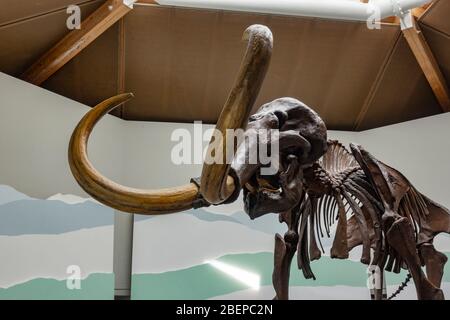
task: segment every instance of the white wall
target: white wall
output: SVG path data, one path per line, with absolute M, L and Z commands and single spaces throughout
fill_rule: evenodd
M 124 121 L 124 137 L 126 142 L 123 147 L 123 179 L 124 184 L 142 188 L 154 188 L 174 186 L 189 183 L 190 178 L 197 177 L 201 174 L 201 165 L 197 164 L 187 165 L 176 165 L 172 163 L 171 156 L 171 148 L 178 143 L 171 141 L 171 135 L 173 131 L 180 128 L 189 130 L 193 137 L 193 124 L 167 123 Z M 203 126 L 205 130 L 211 126 Z
M 43 198 L 59 192 L 85 195 L 76 183 L 70 172 L 67 161 L 67 148 L 71 133 L 78 122 L 89 109 L 84 105 L 0 73 L 0 106 L 1 110 L 0 123 L 0 183 L 10 185 L 32 196 Z M 170 159 L 171 149 L 176 143 L 169 140 L 173 129 L 184 128 L 193 133 L 193 124 L 186 124 L 126 121 L 107 115 L 94 130 L 89 147 L 91 161 L 102 173 L 115 180 L 131 186 L 151 188 L 172 186 L 182 183 L 187 183 L 191 177 L 199 176 L 201 172 L 201 165 L 174 165 Z M 439 115 L 358 133 L 354 132 L 330 131 L 329 138 L 341 140 L 346 146 L 350 142 L 358 142 L 381 160 L 403 172 L 418 188 L 430 197 L 450 208 L 450 185 L 445 183 L 450 180 L 450 113 Z M 205 130 L 211 126 L 205 125 Z
M 450 113 L 446 113 L 421 119 L 361 132 L 358 136 L 358 142 L 380 160 L 402 172 L 416 187 L 420 191 L 438 203 L 450 208 Z
M 89 107 L 4 74 L 0 72 L 0 106 L 1 110 L 0 125 L 0 184 L 7 184 L 34 197 L 45 198 L 56 193 L 69 193 L 87 196 L 76 183 L 70 172 L 67 160 L 67 149 L 71 134 L 77 123 L 89 109 Z M 89 144 L 89 157 L 100 172 L 113 179 L 126 185 L 145 188 L 167 187 L 187 183 L 191 177 L 198 177 L 201 173 L 201 165 L 176 165 L 171 162 L 171 148 L 177 143 L 170 140 L 173 130 L 181 128 L 187 129 L 193 134 L 193 124 L 124 121 L 115 117 L 106 115 L 95 128 Z M 354 132 L 331 132 L 329 135 L 346 143 L 357 140 Z M 203 129 L 207 130 L 212 125 L 205 125 Z
M 126 141 L 134 143 L 125 143 L 124 148 L 124 165 L 123 180 L 125 184 L 143 188 L 147 188 L 168 187 L 188 183 L 190 178 L 201 176 L 202 164 L 182 165 L 176 165 L 171 162 L 171 148 L 179 142 L 170 141 L 173 130 L 182 128 L 187 130 L 194 136 L 194 124 L 168 123 L 125 121 L 125 129 Z M 328 131 L 329 138 L 337 139 L 348 145 L 351 142 L 357 142 L 357 133 L 350 132 Z M 212 125 L 203 125 L 203 132 L 214 126 Z M 207 141 L 202 144 L 206 147 L 208 143 Z
M 79 188 L 70 172 L 67 159 L 67 149 L 71 134 L 77 123 L 90 108 L 74 101 L 29 84 L 4 74 L 0 72 L 0 184 L 7 184 L 31 196 L 39 198 L 45 198 L 56 193 L 70 193 L 84 195 L 83 191 Z M 115 179 L 119 179 L 121 172 L 122 150 L 122 138 L 121 129 L 123 121 L 112 116 L 107 116 L 96 128 L 91 141 L 89 151 L 91 160 L 101 172 Z

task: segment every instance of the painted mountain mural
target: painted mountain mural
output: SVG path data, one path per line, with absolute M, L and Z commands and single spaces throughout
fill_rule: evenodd
M 24 200 L 31 199 L 31 198 L 9 186 L 5 185 L 0 185 L 0 205 L 2 205 L 6 203 L 15 201 L 20 200 Z
M 113 210 L 91 200 L 69 195 L 58 194 L 47 199 L 37 199 L 29 197 L 9 186 L 0 185 L 0 299 L 113 299 L 114 279 L 112 272 L 113 238 Z M 79 267 L 80 289 L 69 289 L 66 282 L 73 274 L 69 266 Z
M 279 223 L 276 215 L 267 215 L 252 222 L 242 211 L 241 202 L 225 206 L 205 208 L 169 215 L 151 217 L 136 215 L 134 231 L 132 298 L 140 299 L 272 299 L 274 294 L 271 283 L 272 258 L 274 234 L 285 232 L 285 226 Z M 114 288 L 112 269 L 114 211 L 93 200 L 72 195 L 57 194 L 46 199 L 34 199 L 8 186 L 0 185 L 0 299 L 112 299 Z M 312 264 L 318 280 L 305 280 L 294 266 L 292 269 L 292 298 L 296 299 L 368 299 L 369 295 L 365 285 L 367 278 L 365 267 L 358 262 L 357 251 L 349 261 L 330 260 L 327 256 Z M 254 288 L 223 271 L 214 267 L 211 260 L 258 276 L 260 289 Z M 69 289 L 66 282 L 71 279 L 68 266 L 79 266 L 81 276 L 80 289 Z M 450 252 L 450 237 L 441 235 L 436 242 L 441 251 Z M 388 290 L 395 290 L 395 285 L 403 281 L 405 274 L 388 276 Z M 450 298 L 450 271 L 447 266 L 444 288 Z M 400 296 L 404 299 L 415 299 L 415 294 L 411 287 Z M 325 239 L 324 246 L 329 249 L 332 239 Z

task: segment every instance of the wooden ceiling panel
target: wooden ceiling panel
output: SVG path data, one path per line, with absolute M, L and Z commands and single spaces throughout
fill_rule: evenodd
M 64 9 L 57 12 L 0 27 L 0 71 L 14 76 L 18 76 L 22 73 L 45 52 L 63 37 L 69 31 L 66 26 L 67 15 Z M 96 9 L 103 1 L 96 1 L 91 3 L 81 6 L 82 17 L 86 17 Z
M 238 70 L 245 45 L 240 39 L 246 26 L 245 19 L 236 14 L 225 15 L 219 12 L 182 9 L 137 6 L 134 11 L 125 18 L 126 42 L 125 48 L 126 54 L 125 80 L 127 91 L 133 91 L 136 97 L 124 107 L 123 115 L 127 119 L 174 121 L 187 121 L 202 120 L 206 122 L 215 122 L 222 107 Z M 232 35 L 224 38 L 224 34 Z
M 125 90 L 135 92 L 135 98 L 114 114 L 132 120 L 190 122 L 200 119 L 207 123 L 215 123 L 236 76 L 246 45 L 241 39 L 243 32 L 249 25 L 257 23 L 268 25 L 274 35 L 274 47 L 271 65 L 254 109 L 278 97 L 291 96 L 303 101 L 318 112 L 325 120 L 329 129 L 354 130 L 367 129 L 435 114 L 441 112 L 432 91 L 402 35 L 398 25 L 384 24 L 380 30 L 368 30 L 365 23 L 237 12 L 137 5 L 120 23 L 112 27 L 43 84 L 45 88 L 86 104 L 94 105 L 103 99 Z M 65 26 L 67 1 L 41 0 L 26 6 L 23 0 L 7 1 L 12 7 L 0 13 L 0 71 L 15 76 L 19 75 L 68 32 Z M 419 21 L 424 33 L 448 83 L 450 77 L 449 0 L 438 0 Z M 83 17 L 87 16 L 102 4 L 104 0 L 88 1 L 73 1 L 82 4 Z M 2 26 L 1 21 L 16 21 Z
M 156 104 L 164 100 L 165 94 L 165 84 L 168 80 L 165 78 L 168 56 L 162 52 L 159 48 L 168 47 L 170 43 L 170 39 L 164 31 L 169 27 L 170 11 L 157 10 L 147 16 L 143 15 L 143 12 L 140 7 L 136 7 L 133 13 L 134 19 L 129 19 L 130 15 L 124 18 L 125 30 L 131 31 L 125 34 L 125 46 L 126 50 L 125 61 L 125 80 L 126 90 L 134 93 L 135 97 L 123 110 L 123 114 L 125 118 L 137 119 L 142 109 L 147 108 L 159 109 L 165 107 Z M 134 30 L 145 30 L 145 32 L 136 33 L 132 32 Z
M 425 12 L 425 13 L 420 19 L 421 24 L 425 24 L 439 31 L 444 33 L 448 36 L 450 36 L 450 0 L 435 0 L 435 2 L 430 9 Z
M 447 83 L 448 87 L 450 83 L 450 36 L 426 25 L 422 25 L 421 29 L 437 61 Z
M 135 99 L 127 104 L 123 114 L 126 119 L 162 121 L 186 121 L 201 120 L 211 123 L 215 122 L 236 75 L 245 47 L 241 39 L 243 31 L 251 24 L 260 23 L 267 25 L 274 33 L 274 48 L 271 66 L 259 97 L 255 105 L 255 109 L 264 103 L 283 96 L 293 96 L 305 102 L 318 111 L 334 128 L 351 129 L 380 66 L 399 32 L 398 28 L 387 25 L 380 30 L 368 30 L 365 24 L 322 20 L 318 19 L 199 10 L 152 7 L 138 7 L 125 18 L 126 42 L 126 89 L 137 94 Z
M 213 36 L 212 47 L 208 55 L 203 55 L 201 59 L 203 60 L 206 66 L 204 70 L 207 81 L 207 86 L 200 89 L 200 93 L 204 98 L 204 103 L 203 112 L 208 112 L 208 118 L 202 119 L 201 113 L 195 111 L 195 117 L 211 123 L 215 123 L 233 85 L 245 51 L 248 43 L 242 40 L 242 36 L 244 31 L 250 24 L 266 24 L 267 18 L 263 15 L 255 15 L 252 23 L 248 21 L 252 19 L 248 14 L 244 14 L 228 12 L 220 12 L 208 11 L 209 16 L 213 14 L 217 17 L 213 29 Z M 206 29 L 209 26 L 205 25 Z
M 93 106 L 106 99 L 118 93 L 118 24 L 115 24 L 97 39 L 88 47 L 66 64 L 51 77 L 43 83 L 43 87 L 49 90 L 87 105 Z M 116 110 L 114 114 L 119 115 L 121 110 Z
M 412 53 L 405 39 L 401 36 L 395 47 L 387 66 L 382 75 L 381 80 L 364 117 L 357 129 L 364 130 L 401 122 L 415 119 L 441 113 L 442 111 L 424 75 Z
M 67 8 L 67 6 L 75 4 L 79 5 L 85 3 L 94 2 L 94 0 L 89 1 L 87 0 L 44 0 L 46 1 L 38 0 L 1 0 L 0 22 L 0 26 L 25 19 L 35 17 L 51 12 L 59 11 L 59 10 Z
M 267 23 L 274 33 L 275 45 L 272 63 L 258 103 L 266 102 L 274 98 L 284 96 L 292 96 L 304 102 L 317 111 L 331 128 L 351 130 L 384 58 L 388 53 L 398 35 L 398 29 L 391 26 L 385 26 L 380 30 L 368 30 L 365 24 L 315 19 L 294 18 L 290 21 L 282 18 L 275 22 L 273 18 Z M 294 32 L 288 30 L 299 30 Z
M 47 81 L 42 86 L 52 91 L 88 105 L 94 105 L 103 99 L 117 93 L 117 25 L 106 32 L 90 46 L 66 65 Z M 66 25 L 67 14 L 64 9 L 57 12 L 12 24 L 0 28 L 0 71 L 14 76 L 18 76 L 45 52 L 68 32 Z M 103 1 L 94 1 L 81 6 L 82 17 L 86 17 L 101 5 Z

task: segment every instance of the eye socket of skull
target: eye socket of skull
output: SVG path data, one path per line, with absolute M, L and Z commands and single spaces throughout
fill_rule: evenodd
M 281 110 L 276 110 L 272 112 L 262 113 L 258 113 L 250 117 L 248 123 L 247 129 L 251 128 L 256 129 L 256 128 L 267 129 L 277 129 L 282 130 L 285 123 L 288 118 L 288 114 Z

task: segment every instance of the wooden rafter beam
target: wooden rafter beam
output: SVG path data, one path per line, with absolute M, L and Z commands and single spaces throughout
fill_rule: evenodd
M 84 49 L 120 19 L 132 10 L 132 6 L 124 4 L 124 0 L 108 0 L 100 7 L 82 22 L 79 29 L 75 29 L 71 31 L 62 39 L 34 63 L 21 77 L 25 81 L 38 85 L 42 84 L 47 79 Z M 131 3 L 134 1 L 127 1 Z
M 396 16 L 389 16 L 391 17 L 387 17 L 381 20 L 381 22 L 394 24 L 399 25 L 400 23 L 400 19 Z
M 157 1 L 158 0 L 138 0 L 137 3 L 138 4 L 150 4 L 159 5 Z
M 416 21 L 415 17 L 411 13 L 406 17 L 402 19 L 402 32 L 408 43 L 425 76 L 429 83 L 438 101 L 444 112 L 450 111 L 450 97 L 448 87 L 445 79 L 433 54 L 431 49 L 428 44 Z
M 413 16 L 418 19 L 422 16 L 433 3 L 435 3 L 436 2 L 431 2 L 419 7 L 415 8 L 411 10 Z

